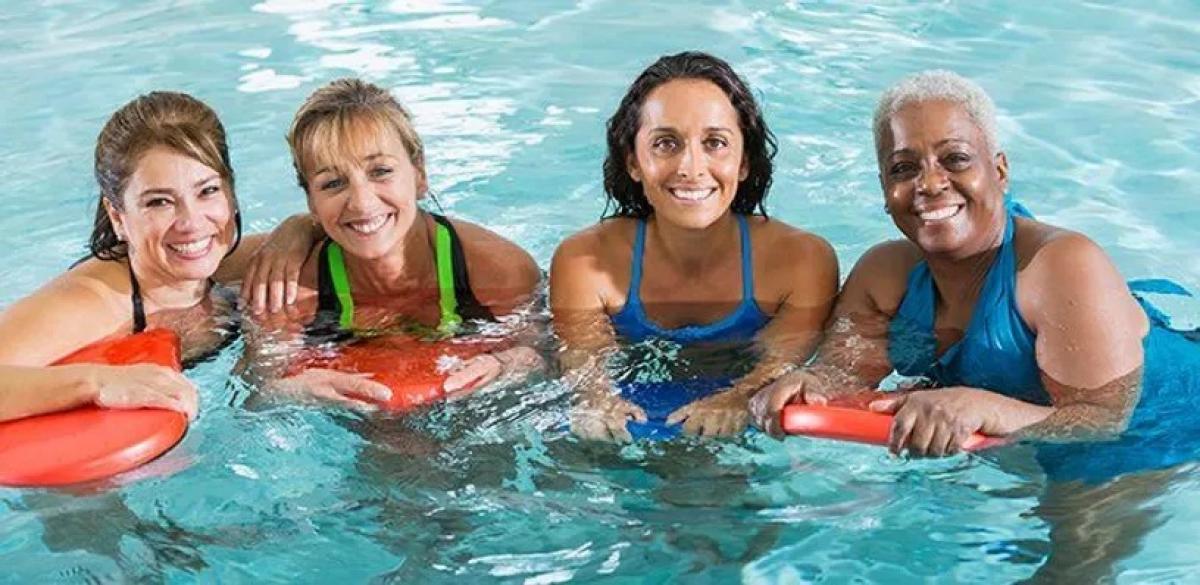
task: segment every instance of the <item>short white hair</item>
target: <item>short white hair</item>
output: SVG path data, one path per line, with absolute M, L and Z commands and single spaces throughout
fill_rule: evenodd
M 984 90 L 976 83 L 954 72 L 945 70 L 927 70 L 905 77 L 887 89 L 880 97 L 873 118 L 874 137 L 877 156 L 890 120 L 899 110 L 909 104 L 935 100 L 944 100 L 958 105 L 967 113 L 984 135 L 987 148 L 994 154 L 998 152 L 996 112 L 994 103 Z

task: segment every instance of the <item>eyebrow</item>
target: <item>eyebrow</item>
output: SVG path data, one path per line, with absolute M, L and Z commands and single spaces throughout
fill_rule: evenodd
M 311 174 L 315 176 L 319 174 L 336 170 L 336 167 L 332 165 L 328 165 L 318 169 Z M 386 156 L 386 153 L 381 152 L 377 152 L 361 158 L 365 161 L 369 161 Z
M 934 144 L 934 148 L 939 148 L 951 143 L 959 143 L 971 145 L 969 140 L 958 138 L 946 138 Z M 889 154 L 889 158 L 902 154 L 913 152 L 913 149 L 909 148 L 895 149 Z
M 176 192 L 174 189 L 167 187 L 153 187 L 143 190 L 139 195 L 140 199 L 150 195 L 172 195 Z M 217 179 L 221 178 L 219 174 L 213 174 L 198 181 L 193 184 L 193 188 L 198 188 Z

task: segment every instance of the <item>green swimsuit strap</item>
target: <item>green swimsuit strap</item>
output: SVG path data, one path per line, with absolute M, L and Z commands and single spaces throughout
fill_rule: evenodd
M 435 261 L 439 292 L 440 321 L 437 328 L 439 332 L 452 335 L 463 320 L 458 312 L 458 303 L 454 283 L 454 269 L 452 253 L 453 238 L 445 226 L 435 223 Z M 337 243 L 330 241 L 327 250 L 327 262 L 333 290 L 340 306 L 339 317 L 339 325 L 345 329 L 351 329 L 353 324 L 354 303 L 342 249 Z

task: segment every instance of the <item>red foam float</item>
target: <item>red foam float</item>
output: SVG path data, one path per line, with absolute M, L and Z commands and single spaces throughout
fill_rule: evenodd
M 894 416 L 865 410 L 870 401 L 883 397 L 877 394 L 869 394 L 851 401 L 855 406 L 826 406 L 791 404 L 784 407 L 781 421 L 784 432 L 789 434 L 887 446 Z M 1004 439 L 974 433 L 960 447 L 966 451 L 975 451 L 1003 444 Z
M 428 341 L 406 336 L 383 336 L 363 339 L 344 346 L 307 348 L 288 368 L 287 375 L 291 376 L 309 368 L 325 368 L 350 373 L 368 373 L 372 379 L 389 387 L 393 391 L 390 401 L 376 403 L 383 409 L 392 412 L 405 412 L 446 398 L 443 384 L 447 378 L 446 360 L 460 359 L 464 360 L 499 348 L 499 342 Z
M 45 487 L 67 485 L 106 478 L 141 466 L 169 450 L 181 440 L 187 429 L 187 417 L 179 412 L 160 409 L 102 409 L 92 405 L 72 410 L 41 415 L 0 423 L 0 485 Z M 53 363 L 57 365 L 89 363 L 120 365 L 147 363 L 181 370 L 179 339 L 174 333 L 164 329 L 155 329 L 120 339 L 101 342 L 85 347 Z

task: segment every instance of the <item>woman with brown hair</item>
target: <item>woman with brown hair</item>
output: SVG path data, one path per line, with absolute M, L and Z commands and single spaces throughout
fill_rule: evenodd
M 300 329 L 310 338 L 373 335 L 400 332 L 436 337 L 454 336 L 466 322 L 496 321 L 512 314 L 532 299 L 540 274 L 531 256 L 514 243 L 476 224 L 423 211 L 417 202 L 428 194 L 423 145 L 406 110 L 384 89 L 357 79 L 338 79 L 316 90 L 298 110 L 288 135 L 299 185 L 304 189 L 312 216 L 327 237 L 310 251 L 299 270 L 295 297 L 283 313 L 262 313 L 255 331 L 282 343 L 252 344 L 263 351 L 249 363 L 255 374 L 272 380 L 273 388 L 370 410 L 370 402 L 387 401 L 392 394 L 388 387 L 361 375 L 314 367 L 284 379 L 277 379 L 294 357 Z M 541 366 L 541 358 L 530 347 L 518 346 L 483 353 L 463 361 L 450 370 L 442 388 L 449 395 L 486 385 L 497 378 L 518 376 Z M 258 271 L 261 278 L 248 274 L 246 288 L 269 282 L 282 284 Z M 273 258 L 264 258 L 259 265 L 272 266 Z
M 241 238 L 237 205 L 224 128 L 213 110 L 189 95 L 172 92 L 153 92 L 134 99 L 112 115 L 98 137 L 95 152 L 95 176 L 101 191 L 87 258 L 29 296 L 0 311 L 0 421 L 95 404 L 112 408 L 158 407 L 196 415 L 197 391 L 185 377 L 164 367 L 149 365 L 47 365 L 86 345 L 155 327 L 171 329 L 181 338 L 184 360 L 201 355 L 218 346 L 229 328 L 231 303 L 214 291 L 212 278 L 222 263 L 235 274 L 242 258 L 229 258 Z

